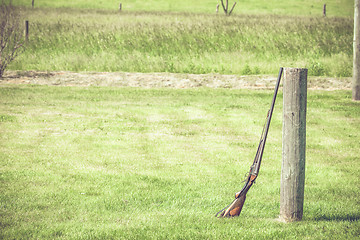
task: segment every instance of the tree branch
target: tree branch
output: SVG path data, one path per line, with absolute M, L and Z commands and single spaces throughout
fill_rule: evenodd
M 227 13 L 227 8 L 225 8 L 225 6 L 223 2 L 223 0 L 221 0 L 221 2 L 223 9 L 225 13 L 226 15 Z
M 236 4 L 236 3 L 235 1 L 229 13 L 227 14 L 230 16 Z

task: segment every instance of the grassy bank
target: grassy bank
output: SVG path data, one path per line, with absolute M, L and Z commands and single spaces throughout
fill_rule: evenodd
M 351 93 L 347 91 L 310 91 L 308 96 L 306 180 L 304 221 L 291 224 L 283 224 L 275 221 L 279 213 L 279 196 L 281 156 L 282 99 L 281 91 L 276 105 L 259 178 L 249 193 L 242 215 L 235 219 L 215 219 L 214 214 L 232 200 L 234 192 L 239 190 L 243 175 L 248 171 L 253 158 L 272 95 L 272 90 L 227 90 L 198 89 L 188 90 L 82 87 L 6 86 L 2 85 L 0 92 L 0 239 L 112 239 L 293 239 L 356 239 L 360 233 L 359 197 L 360 185 L 358 174 L 360 166 L 358 151 L 360 118 L 359 105 L 351 100 Z
M 346 77 L 351 76 L 352 62 L 352 46 L 353 24 L 351 18 L 337 17 L 291 17 L 271 15 L 235 15 L 230 17 L 218 16 L 214 14 L 174 13 L 158 12 L 128 12 L 120 13 L 116 11 L 102 10 L 62 9 L 33 9 L 24 9 L 25 16 L 30 22 L 30 39 L 26 52 L 9 68 L 19 70 L 47 70 L 94 71 L 147 72 L 211 73 L 250 75 L 248 74 L 275 74 L 280 66 L 308 67 L 310 75 Z

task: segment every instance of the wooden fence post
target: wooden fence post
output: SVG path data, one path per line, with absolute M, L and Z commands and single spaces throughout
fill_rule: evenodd
M 25 40 L 28 41 L 29 37 L 29 22 L 27 19 L 25 22 L 25 31 L 24 29 L 25 35 Z
M 352 92 L 352 99 L 355 101 L 360 101 L 360 20 L 359 16 L 360 12 L 360 0 L 355 0 L 354 11 L 354 29 L 353 50 L 353 71 Z
M 119 11 L 122 11 L 122 3 L 120 3 L 119 6 Z
M 32 0 L 32 8 L 34 8 L 34 1 L 36 0 Z
M 300 221 L 303 215 L 304 187 L 305 181 L 305 159 L 306 137 L 306 116 L 307 94 L 307 69 L 291 68 L 285 68 L 283 86 L 283 152 L 281 174 L 280 201 L 280 219 L 285 222 Z
M 323 17 L 326 17 L 326 4 L 324 4 L 323 7 Z

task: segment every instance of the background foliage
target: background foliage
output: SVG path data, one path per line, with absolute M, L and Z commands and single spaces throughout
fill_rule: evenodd
M 55 1 L 49 0 L 35 0 L 35 7 L 56 8 L 73 8 L 100 9 L 117 10 L 121 2 L 125 11 L 139 11 L 186 12 L 211 13 L 215 13 L 216 5 L 220 3 L 220 1 L 214 0 L 200 0 L 196 1 L 188 0 L 179 1 L 175 0 L 110 0 L 102 1 L 80 0 L 73 1 L 69 0 L 59 0 Z M 350 0 L 327 0 L 326 2 L 317 0 L 304 0 L 300 1 L 294 0 L 255 0 L 241 0 L 243 1 L 238 1 L 234 13 L 245 14 L 266 14 L 289 15 L 322 16 L 322 10 L 323 4 L 327 3 L 327 12 L 329 16 L 345 16 L 350 17 L 354 14 L 353 9 L 354 1 Z M 14 4 L 30 7 L 31 5 L 31 0 L 13 0 Z M 230 6 L 234 1 L 229 0 Z
M 212 11 L 190 12 L 182 6 L 182 1 L 168 1 L 148 2 L 158 8 L 147 8 L 147 4 L 142 1 L 134 1 L 127 3 L 131 6 L 139 4 L 143 6 L 126 9 L 120 12 L 112 7 L 114 2 L 108 1 L 102 4 L 102 10 L 95 9 L 100 2 L 72 1 L 36 1 L 36 9 L 22 8 L 30 22 L 30 41 L 27 52 L 10 68 L 20 70 L 48 70 L 146 72 L 214 73 L 229 74 L 275 74 L 280 66 L 290 66 L 305 67 L 309 69 L 310 75 L 320 76 L 351 77 L 352 59 L 353 21 L 351 16 L 352 6 L 349 1 L 334 1 L 328 3 L 328 17 L 322 18 L 322 4 L 304 0 L 299 5 L 297 1 L 283 2 L 271 5 L 265 1 L 242 2 L 236 7 L 240 11 L 227 18 Z M 301 9 L 318 9 L 318 14 Z M 174 4 L 169 10 L 162 6 Z M 17 3 L 28 6 L 30 1 L 24 2 Z M 202 1 L 188 5 L 201 5 Z M 205 0 L 203 6 L 208 6 Z M 300 6 L 301 12 L 297 12 Z

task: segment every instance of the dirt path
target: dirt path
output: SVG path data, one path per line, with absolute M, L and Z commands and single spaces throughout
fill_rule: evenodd
M 103 86 L 126 87 L 159 88 L 186 88 L 207 87 L 212 88 L 257 89 L 272 88 L 274 87 L 277 76 L 265 75 L 244 76 L 232 75 L 208 74 L 188 74 L 166 73 L 130 73 L 108 72 L 84 72 L 78 73 L 62 71 L 60 72 L 49 72 L 29 71 L 23 72 L 11 71 L 7 71 L 2 79 L 0 79 L 0 85 L 7 84 L 31 84 L 48 85 L 71 86 Z M 351 78 L 310 77 L 308 78 L 308 89 L 333 90 L 344 89 L 351 90 Z

